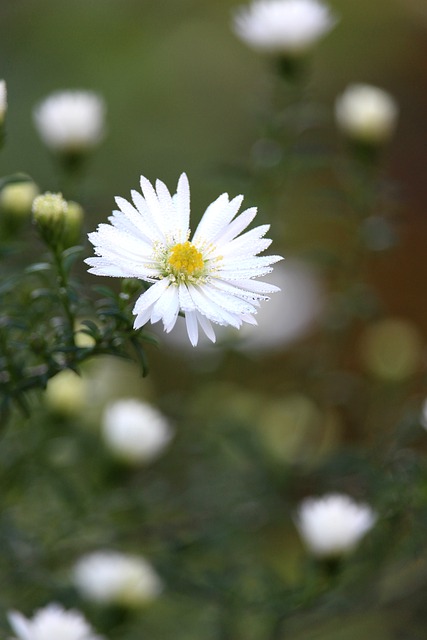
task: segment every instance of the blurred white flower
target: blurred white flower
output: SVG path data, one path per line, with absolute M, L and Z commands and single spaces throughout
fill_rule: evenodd
M 102 433 L 105 441 L 110 450 L 118 457 L 130 463 L 148 462 L 157 457 L 169 443 L 172 436 L 172 432 L 168 421 L 163 414 L 154 407 L 145 402 L 134 399 L 122 399 L 107 406 L 103 416 L 102 425 Z
M 241 7 L 237 12 L 234 19 L 234 29 L 236 33 L 246 44 L 259 51 L 271 54 L 297 55 L 305 53 L 323 36 L 331 30 L 336 24 L 336 19 L 331 13 L 329 8 L 318 0 L 255 0 L 247 7 Z
M 421 409 L 420 418 L 420 422 L 423 428 L 427 430 L 427 398 L 423 403 Z
M 398 107 L 396 102 L 390 94 L 377 87 L 365 84 L 354 84 L 347 87 L 343 94 L 337 98 L 335 105 L 335 113 L 337 124 L 346 136 L 357 141 L 372 144 L 380 144 L 388 140 L 395 130 L 398 114 Z
M 2 124 L 5 118 L 7 110 L 7 86 L 5 80 L 0 80 L 0 124 Z
M 34 121 L 39 134 L 44 143 L 54 151 L 65 154 L 84 153 L 97 145 L 103 137 L 104 131 L 105 109 L 104 102 L 96 93 L 88 91 L 65 91 L 52 94 L 37 106 L 34 111 Z
M 268 300 L 268 294 L 279 291 L 277 287 L 254 279 L 272 272 L 272 265 L 283 258 L 273 255 L 257 256 L 270 246 L 271 240 L 264 238 L 270 225 L 259 226 L 241 235 L 256 216 L 256 207 L 249 208 L 236 217 L 244 196 L 237 196 L 230 201 L 227 194 L 222 194 L 207 208 L 190 242 L 190 191 L 186 175 L 182 174 L 179 180 L 176 194 L 172 197 L 164 183 L 158 180 L 155 189 L 147 179 L 141 176 L 140 182 L 143 195 L 135 191 L 131 192 L 133 205 L 122 197 L 115 198 L 120 210 L 114 211 L 109 224 L 102 224 L 89 236 L 98 257 L 86 259 L 90 272 L 102 276 L 138 278 L 153 285 L 137 299 L 133 312 L 136 316 L 134 326 L 137 330 L 149 321 L 154 324 L 162 319 L 165 332 L 170 332 L 175 325 L 179 312 L 184 312 L 188 336 L 192 345 L 196 347 L 199 337 L 199 326 L 213 343 L 216 338 L 212 323 L 240 328 L 243 323 L 256 324 L 254 317 L 262 300 Z
M 161 580 L 151 565 L 143 558 L 124 554 L 113 551 L 99 551 L 83 556 L 74 567 L 73 576 L 74 584 L 85 598 L 103 605 L 117 604 L 127 607 L 136 607 L 150 602 L 159 596 L 162 590 Z
M 37 611 L 32 619 L 28 619 L 18 612 L 12 611 L 8 613 L 8 619 L 17 639 L 22 640 L 101 640 L 94 633 L 90 626 L 81 613 L 75 610 L 66 610 L 58 604 L 52 603 Z
M 270 278 L 271 282 L 279 287 L 283 295 L 274 297 L 268 305 L 264 305 L 257 314 L 257 327 L 244 326 L 240 335 L 241 340 L 238 346 L 244 350 L 253 351 L 266 351 L 287 345 L 302 337 L 312 328 L 322 311 L 324 304 L 324 295 L 321 283 L 315 272 L 306 265 L 296 260 L 288 260 L 285 265 L 278 265 Z
M 342 494 L 329 494 L 319 498 L 307 498 L 301 504 L 297 512 L 296 525 L 303 540 L 310 552 L 317 557 L 335 557 L 343 555 L 351 551 L 376 522 L 377 516 L 368 505 L 355 503 L 349 496 Z

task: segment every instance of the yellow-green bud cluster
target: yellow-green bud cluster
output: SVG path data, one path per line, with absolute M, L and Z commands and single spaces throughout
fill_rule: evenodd
M 49 244 L 59 244 L 63 247 L 69 247 L 79 242 L 84 212 L 81 206 L 77 203 L 72 201 L 68 202 L 64 199 L 61 193 L 53 193 L 47 192 L 38 196 L 34 199 L 32 207 L 33 217 L 35 223 L 43 240 Z
M 38 196 L 34 199 L 32 207 L 33 219 L 43 239 L 49 244 L 60 241 L 63 233 L 68 206 L 61 193 L 53 193 L 47 192 Z

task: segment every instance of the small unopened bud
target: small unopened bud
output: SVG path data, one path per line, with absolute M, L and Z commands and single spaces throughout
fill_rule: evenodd
M 31 181 L 23 181 L 10 183 L 4 186 L 0 193 L 0 209 L 3 215 L 8 218 L 13 222 L 27 218 L 31 214 L 33 202 L 39 192 L 37 185 Z
M 84 214 L 83 208 L 77 203 L 73 201 L 68 201 L 63 234 L 64 244 L 68 246 L 72 246 L 79 243 L 81 232 Z
M 61 238 L 65 224 L 65 216 L 67 212 L 68 205 L 60 193 L 53 193 L 47 192 L 36 197 L 33 202 L 32 208 L 33 218 L 43 239 L 48 243 L 57 241 Z
M 335 108 L 336 122 L 346 137 L 355 142 L 374 146 L 378 146 L 388 141 L 395 129 L 398 115 L 398 108 L 395 100 L 389 93 L 377 87 L 363 84 L 355 84 L 349 86 L 336 101 Z
M 84 380 L 72 370 L 63 370 L 54 377 L 50 379 L 46 389 L 45 397 L 47 404 L 52 411 L 60 415 L 69 416 L 77 415 L 82 411 L 85 404 L 86 396 L 86 385 Z

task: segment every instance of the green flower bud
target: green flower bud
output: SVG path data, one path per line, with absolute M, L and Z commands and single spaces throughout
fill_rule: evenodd
M 0 207 L 1 213 L 12 221 L 18 221 L 26 218 L 30 216 L 33 202 L 39 192 L 37 185 L 33 182 L 29 181 L 23 181 L 6 184 L 0 193 Z
M 79 243 L 84 215 L 84 210 L 79 204 L 73 201 L 68 201 L 63 234 L 64 244 L 68 246 L 72 246 Z
M 41 236 L 47 244 L 55 243 L 62 239 L 68 206 L 61 193 L 53 193 L 47 192 L 34 198 L 32 209 L 34 222 L 35 222 Z

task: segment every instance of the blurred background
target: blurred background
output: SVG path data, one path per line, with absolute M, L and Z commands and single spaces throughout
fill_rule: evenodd
M 308 91 L 317 114 L 299 140 L 297 160 L 283 182 L 273 176 L 275 147 L 266 146 L 266 123 L 278 90 L 269 63 L 245 47 L 231 31 L 232 14 L 241 3 L 227 0 L 2 0 L 0 7 L 0 73 L 8 87 L 7 143 L 0 159 L 1 175 L 23 170 L 44 190 L 57 191 L 61 185 L 53 161 L 37 136 L 32 119 L 33 108 L 51 92 L 63 89 L 90 89 L 102 94 L 107 106 L 107 137 L 93 155 L 78 198 L 87 212 L 85 227 L 88 232 L 110 215 L 116 194 L 127 197 L 142 175 L 163 180 L 172 191 L 182 170 L 189 175 L 194 220 L 222 192 L 245 195 L 245 206 L 259 205 L 259 223 L 272 222 L 273 251 L 287 258 L 269 279 L 284 290 L 260 315 L 260 332 L 221 333 L 218 346 L 188 347 L 178 328 L 169 338 L 159 332 L 161 349 L 149 348 L 150 376 L 144 381 L 132 365 L 104 359 L 84 369 L 85 389 L 64 401 L 54 392 L 36 407 L 31 421 L 17 417 L 6 433 L 1 451 L 4 518 L 0 527 L 0 584 L 2 611 L 15 607 L 28 613 L 52 599 L 83 609 L 100 631 L 109 638 L 180 638 L 348 640 L 362 636 L 383 640 L 425 638 L 427 483 L 425 445 L 420 413 L 425 394 L 427 318 L 425 249 L 427 241 L 426 140 L 427 82 L 427 3 L 423 0 L 330 0 L 340 22 L 314 51 Z M 354 81 L 377 85 L 392 93 L 400 108 L 398 128 L 374 177 L 376 193 L 362 230 L 369 250 L 362 260 L 362 275 L 346 270 L 360 220 L 346 218 L 355 173 L 332 158 L 347 152 L 334 124 L 333 107 L 336 96 Z M 304 553 L 292 520 L 297 503 L 309 494 L 340 490 L 372 503 L 382 516 L 369 544 L 351 558 L 338 583 L 322 581 Z M 86 551 L 108 546 L 149 555 L 165 582 L 165 593 L 153 606 L 128 618 L 120 611 L 106 614 L 81 602 L 67 580 L 69 564 Z M 111 400 L 131 396 L 157 404 L 174 425 L 175 437 L 164 458 L 133 472 L 111 465 L 97 438 L 103 410 Z M 387 225 L 378 227 L 377 213 L 383 214 Z M 11 635 L 2 613 L 3 636 Z M 21 263 L 35 259 L 33 247 Z
M 31 117 L 33 107 L 48 94 L 58 89 L 79 88 L 97 90 L 105 99 L 108 109 L 108 136 L 94 158 L 85 192 L 95 201 L 94 222 L 111 210 L 114 195 L 125 195 L 136 186 L 141 173 L 153 179 L 160 176 L 170 186 L 184 169 L 189 174 L 193 189 L 193 212 L 200 210 L 224 188 L 234 193 L 229 177 L 224 180 L 224 168 L 246 160 L 259 134 L 258 118 L 270 97 L 271 81 L 269 66 L 236 38 L 231 29 L 231 16 L 239 3 L 223 0 L 217 2 L 182 0 L 160 2 L 131 0 L 56 1 L 4 0 L 1 4 L 1 75 L 7 79 L 9 93 L 8 144 L 1 160 L 3 169 L 28 172 L 42 188 L 54 190 L 51 161 L 36 134 Z M 426 148 L 423 124 L 427 101 L 425 59 L 427 19 L 424 0 L 348 0 L 329 3 L 341 20 L 338 27 L 316 49 L 311 85 L 317 99 L 330 109 L 336 96 L 350 82 L 366 82 L 383 87 L 394 95 L 401 109 L 398 131 L 388 160 L 390 174 L 398 185 L 403 229 L 401 246 L 391 261 L 385 260 L 372 275 L 380 284 L 392 311 L 413 315 L 426 329 L 426 313 L 417 291 L 425 276 L 423 251 L 426 234 L 424 174 Z

